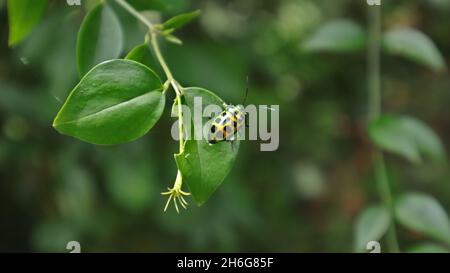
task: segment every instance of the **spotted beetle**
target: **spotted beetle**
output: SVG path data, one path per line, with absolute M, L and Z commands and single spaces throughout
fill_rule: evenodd
M 211 145 L 219 143 L 224 141 L 231 142 L 233 148 L 235 142 L 238 137 L 238 133 L 244 124 L 248 127 L 246 117 L 246 115 L 243 104 L 244 106 L 248 93 L 248 88 L 247 86 L 245 93 L 244 99 L 242 105 L 233 105 L 223 104 L 225 110 L 216 116 L 211 117 L 212 121 L 208 135 L 208 143 Z

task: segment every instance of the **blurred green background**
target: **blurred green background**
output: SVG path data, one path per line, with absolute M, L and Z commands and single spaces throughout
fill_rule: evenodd
M 250 88 L 248 104 L 280 104 L 280 148 L 274 152 L 259 152 L 259 142 L 243 142 L 236 164 L 227 179 L 206 204 L 197 208 L 189 198 L 190 207 L 178 215 L 173 208 L 163 213 L 165 201 L 159 194 L 175 180 L 176 168 L 173 156 L 179 146 L 170 136 L 170 97 L 163 117 L 148 135 L 132 143 L 110 147 L 95 146 L 58 134 L 51 126 L 54 116 L 77 81 L 75 54 L 77 32 L 85 11 L 82 6 L 68 7 L 63 0 L 50 5 L 43 21 L 30 37 L 14 49 L 7 48 L 8 28 L 5 0 L 0 6 L 0 252 L 66 252 L 66 243 L 73 240 L 80 241 L 83 252 L 235 252 L 345 252 L 353 250 L 353 229 L 356 216 L 367 206 L 379 201 L 371 165 L 371 145 L 365 133 L 367 115 L 366 50 L 354 53 L 333 54 L 304 52 L 301 45 L 320 25 L 337 18 L 352 19 L 366 28 L 368 7 L 365 1 L 345 0 L 244 0 L 177 0 L 159 1 L 152 18 L 161 20 L 185 11 L 202 9 L 202 17 L 177 33 L 184 41 L 183 47 L 162 42 L 164 54 L 176 77 L 185 86 L 200 86 L 213 91 L 229 103 L 240 103 L 249 74 Z M 448 73 L 436 74 L 407 60 L 382 55 L 383 108 L 385 112 L 412 115 L 425 122 L 439 135 L 448 151 L 450 143 L 450 77 Z M 450 1 L 446 0 L 383 1 L 383 30 L 405 25 L 418 28 L 431 37 L 448 62 L 450 54 Z M 450 172 L 448 165 L 429 163 L 415 166 L 394 155 L 387 154 L 388 174 L 395 194 L 411 190 L 422 191 L 436 196 L 446 211 L 450 211 Z M 124 55 L 143 40 L 144 28 L 134 19 L 117 8 L 126 36 Z M 402 249 L 427 239 L 398 225 L 397 229 Z

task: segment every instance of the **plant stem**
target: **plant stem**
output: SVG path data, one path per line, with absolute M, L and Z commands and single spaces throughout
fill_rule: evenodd
M 176 100 L 178 108 L 179 138 L 179 154 L 182 154 L 184 151 L 183 128 L 183 119 L 181 98 L 182 94 L 182 88 L 175 79 L 166 62 L 163 56 L 159 47 L 158 40 L 157 30 L 154 25 L 135 9 L 129 4 L 123 0 L 115 0 L 118 4 L 148 27 L 150 35 L 151 43 L 152 48 L 155 53 L 156 57 L 173 89 L 174 89 L 176 96 Z M 176 180 L 173 188 L 181 189 L 182 183 L 182 178 L 181 173 L 182 172 L 178 171 Z
M 116 2 L 117 3 L 132 15 L 142 22 L 143 23 L 151 30 L 155 29 L 154 28 L 153 24 L 149 21 L 140 13 L 124 0 L 115 0 Z
M 368 117 L 370 122 L 378 118 L 381 112 L 381 88 L 380 65 L 381 23 L 381 6 L 369 6 L 369 23 L 368 68 L 368 104 L 369 110 Z M 378 190 L 381 198 L 384 204 L 390 211 L 391 223 L 388 229 L 386 237 L 388 248 L 391 252 L 399 252 L 399 248 L 393 214 L 393 201 L 392 194 L 389 183 L 386 170 L 383 153 L 376 147 L 373 156 L 373 161 L 376 181 Z
M 158 60 L 164 71 L 166 75 L 176 94 L 176 99 L 178 108 L 179 122 L 179 154 L 182 154 L 184 152 L 183 129 L 183 119 L 182 108 L 181 97 L 182 91 L 178 88 L 178 84 L 175 80 L 170 70 L 161 53 L 157 39 L 157 36 L 155 32 L 152 32 L 151 41 L 152 47 Z
M 179 122 L 179 154 L 182 154 L 184 152 L 183 129 L 183 119 L 182 110 L 181 95 L 182 93 L 178 86 L 179 86 L 175 80 L 170 70 L 161 53 L 157 39 L 157 36 L 155 32 L 152 32 L 151 37 L 151 44 L 156 56 L 166 75 L 176 94 L 176 99 L 178 108 Z
M 380 56 L 381 24 L 381 20 L 380 7 L 376 6 L 369 6 L 369 20 L 368 55 L 368 71 L 369 111 L 369 121 L 373 120 L 379 117 L 380 113 L 381 106 L 380 69 Z
M 157 59 L 160 64 L 162 67 L 168 79 L 171 83 L 173 85 L 172 83 L 174 80 L 173 74 L 171 72 L 161 53 L 158 42 L 157 38 L 157 34 L 154 32 L 152 32 L 151 35 L 151 44 L 154 51 Z
M 386 170 L 383 153 L 377 149 L 374 153 L 373 157 L 375 173 L 375 177 L 377 182 L 377 187 L 381 198 L 383 202 L 390 212 L 391 220 L 390 225 L 387 232 L 386 237 L 388 248 L 391 252 L 398 252 L 400 251 L 398 243 L 395 224 L 393 214 L 394 216 L 393 205 L 393 200 L 389 182 L 387 175 Z

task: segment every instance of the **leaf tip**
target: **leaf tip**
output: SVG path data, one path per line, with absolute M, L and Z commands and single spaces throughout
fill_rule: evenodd
M 195 197 L 194 199 L 195 203 L 197 206 L 198 207 L 204 206 L 202 205 L 206 202 L 204 201 L 198 201 L 200 202 L 195 201 Z

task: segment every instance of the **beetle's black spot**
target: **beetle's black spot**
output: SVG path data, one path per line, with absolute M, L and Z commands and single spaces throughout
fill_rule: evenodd
M 215 133 L 216 129 L 216 127 L 217 126 L 213 125 L 211 127 L 211 133 Z
M 236 121 L 233 121 L 233 127 L 236 128 L 238 124 L 237 123 Z
M 226 116 L 227 114 L 227 112 L 225 110 L 222 114 L 222 116 Z

